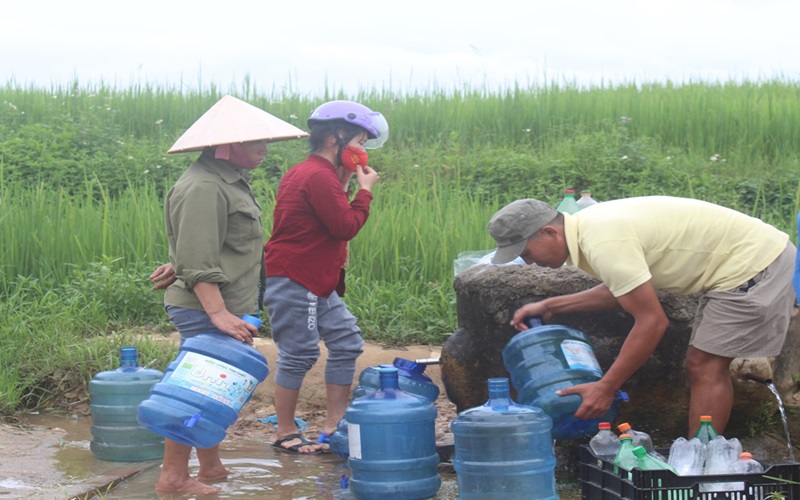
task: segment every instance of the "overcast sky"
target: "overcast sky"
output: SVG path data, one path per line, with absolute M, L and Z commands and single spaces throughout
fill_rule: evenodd
M 261 91 L 284 90 L 318 96 L 325 88 L 340 89 L 351 95 L 361 89 L 403 91 L 460 86 L 499 88 L 516 83 L 524 85 L 568 81 L 584 85 L 671 80 L 675 82 L 782 78 L 800 82 L 800 0 L 547 0 L 424 0 L 299 0 L 225 1 L 141 0 L 133 2 L 100 1 L 0 0 L 0 83 L 51 85 L 77 80 L 83 84 L 104 83 L 122 88 L 132 83 L 178 86 L 194 89 L 214 83 L 222 89 L 240 88 L 246 74 Z

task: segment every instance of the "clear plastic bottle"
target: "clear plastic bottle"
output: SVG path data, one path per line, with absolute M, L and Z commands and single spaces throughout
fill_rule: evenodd
M 746 474 L 763 473 L 764 469 L 762 465 L 752 457 L 752 454 L 748 452 L 742 452 L 737 460 L 733 462 L 732 467 L 733 472 L 739 474 Z
M 622 434 L 620 437 L 620 448 L 614 458 L 613 462 L 616 467 L 619 468 L 630 471 L 636 466 L 636 457 L 632 451 L 634 447 L 631 434 Z
M 667 462 L 666 458 L 655 450 L 651 436 L 645 432 L 632 429 L 629 423 L 625 422 L 617 426 L 621 434 L 622 433 L 626 433 L 632 436 L 634 446 L 643 446 L 649 454 L 662 461 Z
M 743 450 L 740 442 L 736 437 L 729 440 L 722 436 L 718 437 L 710 441 L 707 446 L 707 454 L 704 474 L 709 475 L 733 474 L 732 464 L 738 459 Z M 712 482 L 700 484 L 700 492 L 730 491 L 742 489 L 744 483 Z
M 635 467 L 644 470 L 669 470 L 677 475 L 677 471 L 670 465 L 668 463 L 653 456 L 642 446 L 637 446 L 632 449 L 632 453 L 636 456 L 637 461 Z
M 676 470 L 679 475 L 686 476 L 693 476 L 702 475 L 704 471 L 704 465 L 706 457 L 706 446 L 697 438 L 693 438 L 689 440 L 683 437 L 679 437 L 672 443 L 669 454 L 668 463 Z
M 697 431 L 694 437 L 699 439 L 704 445 L 708 445 L 708 443 L 714 439 L 719 436 L 712 424 L 712 417 L 708 415 L 700 417 L 700 426 Z
M 608 422 L 598 422 L 598 432 L 589 440 L 589 446 L 597 457 L 606 458 L 611 458 L 616 455 L 620 448 L 620 440 L 618 436 L 611 431 L 611 424 Z
M 566 189 L 564 192 L 564 197 L 558 206 L 557 211 L 561 213 L 573 214 L 579 211 L 580 209 L 575 199 L 575 191 L 572 189 Z
M 587 190 L 582 190 L 580 198 L 575 202 L 581 210 L 587 207 L 599 203 L 591 197 L 591 191 Z

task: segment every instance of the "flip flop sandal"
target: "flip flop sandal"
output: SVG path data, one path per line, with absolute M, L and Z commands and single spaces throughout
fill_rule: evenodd
M 302 433 L 293 433 L 276 440 L 272 445 L 273 448 L 286 452 L 307 455 L 317 454 L 321 453 L 321 450 L 317 450 L 309 452 L 301 452 L 300 449 L 305 446 L 312 446 L 316 443 L 307 440 Z M 296 439 L 300 439 L 300 443 L 290 446 L 284 446 L 282 444 Z

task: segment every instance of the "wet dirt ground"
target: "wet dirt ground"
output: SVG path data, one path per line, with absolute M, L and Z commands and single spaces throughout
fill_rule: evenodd
M 159 474 L 160 461 L 134 462 L 109 462 L 96 459 L 89 450 L 91 418 L 88 404 L 75 406 L 70 413 L 41 412 L 37 414 L 21 415 L 17 423 L 0 425 L 0 500 L 16 498 L 49 499 L 149 499 L 172 500 L 206 497 L 166 496 L 156 494 L 154 486 Z M 222 460 L 235 472 L 232 478 L 218 484 L 223 493 L 209 498 L 352 499 L 352 494 L 340 485 L 341 475 L 350 476 L 345 461 L 331 454 L 300 456 L 273 450 L 270 445 L 275 439 L 274 427 L 259 420 L 273 415 L 271 376 L 256 389 L 251 401 L 240 412 L 239 420 L 228 429 L 228 435 L 221 445 Z M 309 374 L 301 393 L 298 415 L 309 427 L 303 432 L 311 439 L 317 438 L 324 424 L 324 400 L 323 363 L 319 363 Z M 400 349 L 388 349 L 375 345 L 367 345 L 358 363 L 357 373 L 369 366 L 392 362 L 395 357 L 414 359 L 439 357 L 438 347 L 416 346 Z M 437 410 L 436 432 L 438 443 L 453 443 L 449 425 L 456 416 L 455 406 L 447 400 L 443 392 L 436 402 Z M 435 498 L 441 500 L 457 498 L 457 481 L 450 464 L 444 463 L 440 468 L 442 487 Z M 785 452 L 786 442 L 779 437 L 746 442 L 749 448 L 765 455 Z M 560 500 L 578 500 L 581 496 L 577 478 L 557 476 Z M 257 339 L 257 347 L 268 358 L 270 369 L 274 368 L 275 348 L 270 339 Z M 442 388 L 439 366 L 431 364 L 425 372 Z M 194 460 L 189 464 L 195 473 L 199 464 Z

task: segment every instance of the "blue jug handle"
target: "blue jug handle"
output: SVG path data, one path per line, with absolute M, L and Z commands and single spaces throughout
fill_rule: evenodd
M 523 319 L 523 323 L 530 328 L 528 329 L 538 327 L 543 325 L 542 320 L 540 316 L 530 316 Z

